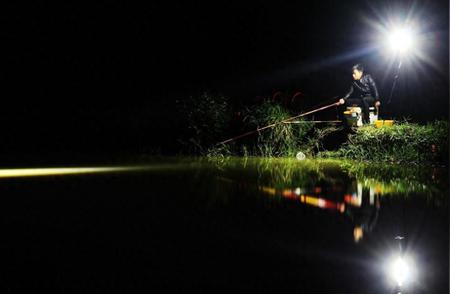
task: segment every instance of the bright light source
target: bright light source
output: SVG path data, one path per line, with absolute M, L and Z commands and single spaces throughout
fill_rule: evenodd
M 409 268 L 404 259 L 400 257 L 399 257 L 392 263 L 391 272 L 393 278 L 397 283 L 398 285 L 402 286 L 405 281 L 408 277 L 409 273 Z
M 392 280 L 399 286 L 403 286 L 406 282 L 412 281 L 414 274 L 414 268 L 412 260 L 409 258 L 401 257 L 398 257 L 394 258 L 389 267 L 389 275 Z
M 391 49 L 393 52 L 402 54 L 410 50 L 414 45 L 414 36 L 413 32 L 409 29 L 405 28 L 398 28 L 394 30 L 393 30 L 388 37 L 388 44 Z

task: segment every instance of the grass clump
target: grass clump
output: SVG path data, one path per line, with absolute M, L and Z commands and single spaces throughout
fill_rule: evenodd
M 363 161 L 387 162 L 398 163 L 437 163 L 448 164 L 448 122 L 444 121 L 437 121 L 429 123 L 425 125 L 419 125 L 405 121 L 399 122 L 390 127 L 375 128 L 374 126 L 364 126 L 357 129 L 349 135 L 347 143 L 346 141 L 337 152 L 327 154 L 333 157 L 341 157 Z
M 321 148 L 321 141 L 330 133 L 338 129 L 334 127 L 323 128 L 321 129 L 316 128 L 312 122 L 300 119 L 295 119 L 299 123 L 284 123 L 282 122 L 294 115 L 280 105 L 267 100 L 262 105 L 248 109 L 244 120 L 252 129 L 257 129 L 268 125 L 275 124 L 273 127 L 263 130 L 257 134 L 257 138 L 252 142 L 248 142 L 244 146 L 246 155 L 262 156 L 269 157 L 280 157 L 284 156 L 288 157 L 295 156 L 298 152 L 302 152 L 308 157 L 312 155 Z
M 253 155 L 268 156 L 291 156 L 295 154 L 299 151 L 308 152 L 308 146 L 306 146 L 301 143 L 301 139 L 312 129 L 313 125 L 307 122 L 300 124 L 292 124 L 278 123 L 289 118 L 292 115 L 280 105 L 268 101 L 259 106 L 249 110 L 244 120 L 248 123 L 251 128 L 256 129 L 272 124 L 277 123 L 276 125 L 269 129 L 264 130 L 258 133 L 255 144 L 251 148 Z

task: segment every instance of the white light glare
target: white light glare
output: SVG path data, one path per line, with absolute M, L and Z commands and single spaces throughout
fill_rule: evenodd
M 392 278 L 397 284 L 399 286 L 401 286 L 406 282 L 411 279 L 411 265 L 409 261 L 402 257 L 397 257 L 392 263 L 390 267 L 390 274 Z
M 390 49 L 396 53 L 404 53 L 410 50 L 414 45 L 414 36 L 413 32 L 409 29 L 405 28 L 398 28 L 394 30 L 391 33 L 388 38 Z

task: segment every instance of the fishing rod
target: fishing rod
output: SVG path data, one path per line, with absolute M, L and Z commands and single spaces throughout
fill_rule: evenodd
M 322 120 L 316 120 L 312 121 L 295 121 L 283 122 L 286 124 L 293 124 L 310 123 L 339 123 L 343 121 L 339 120 Z
M 215 145 L 220 145 L 228 143 L 247 136 L 266 129 L 271 128 L 279 124 L 286 123 L 294 119 L 308 115 L 334 106 L 338 106 L 342 104 L 338 100 L 338 102 L 323 106 L 319 108 L 297 115 L 281 121 L 277 122 L 271 124 L 257 129 L 252 131 L 247 132 L 243 134 L 237 136 L 218 143 Z

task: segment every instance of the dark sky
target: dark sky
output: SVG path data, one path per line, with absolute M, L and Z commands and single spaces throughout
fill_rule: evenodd
M 393 74 L 386 60 L 374 46 L 374 28 L 369 24 L 369 20 L 381 23 L 393 15 L 405 16 L 409 13 L 420 22 L 422 33 L 428 37 L 427 52 L 435 66 L 420 61 L 405 67 L 398 85 L 400 93 L 393 108 L 399 115 L 412 116 L 422 120 L 448 116 L 448 1 L 265 1 L 259 4 L 241 1 L 178 1 L 144 1 L 139 4 L 131 4 L 126 1 L 105 1 L 82 4 L 78 2 L 70 4 L 34 1 L 27 5 L 10 3 L 8 9 L 2 10 L 0 33 L 4 50 L 0 80 L 3 88 L 2 131 L 9 135 L 10 146 L 16 144 L 16 133 L 22 133 L 24 137 L 45 138 L 71 137 L 66 141 L 72 143 L 75 137 L 81 140 L 89 133 L 93 137 L 111 137 L 111 132 L 126 133 L 140 132 L 150 125 L 165 128 L 171 121 L 173 101 L 207 90 L 222 93 L 233 98 L 250 101 L 257 95 L 270 95 L 277 91 L 291 91 L 300 90 L 318 103 L 325 99 L 344 94 L 350 82 L 350 68 L 354 63 L 363 62 L 378 82 L 383 98 L 388 94 Z

